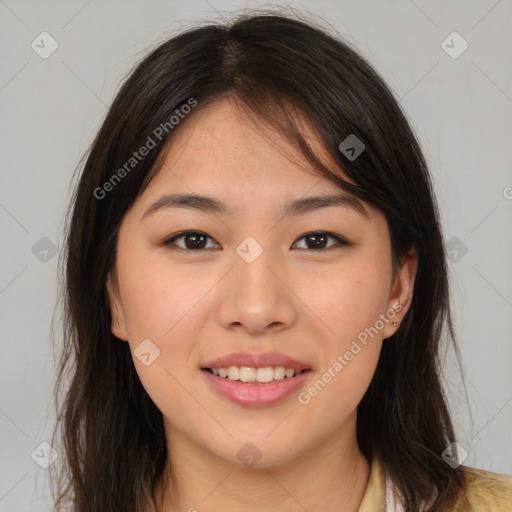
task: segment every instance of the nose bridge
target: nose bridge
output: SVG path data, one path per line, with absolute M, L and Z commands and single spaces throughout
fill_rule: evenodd
M 265 330 L 269 326 L 289 326 L 295 317 L 292 295 L 282 282 L 283 278 L 277 278 L 275 274 L 280 274 L 280 265 L 275 256 L 279 251 L 264 247 L 252 236 L 248 236 L 236 247 L 231 274 L 222 291 L 218 311 L 218 321 L 226 328 L 235 325 L 240 326 L 253 335 Z
M 274 277 L 269 268 L 276 265 L 274 255 L 275 251 L 269 246 L 264 247 L 254 236 L 247 236 L 236 248 L 235 269 L 236 273 L 235 280 L 237 284 L 238 282 L 249 289 L 244 292 L 257 290 L 257 294 L 265 289 L 269 291 L 274 288 L 272 281 Z M 272 293 L 276 293 L 275 289 Z
M 268 257 L 269 251 L 269 247 L 263 247 L 254 236 L 248 235 L 236 248 L 236 252 L 241 259 L 247 264 L 250 265 L 259 259 L 264 252 L 266 253 L 265 258 Z

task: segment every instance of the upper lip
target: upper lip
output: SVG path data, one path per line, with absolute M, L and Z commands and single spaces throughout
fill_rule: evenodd
M 297 360 L 289 356 L 275 352 L 259 353 L 235 352 L 219 358 L 209 361 L 202 365 L 202 368 L 227 368 L 231 366 L 257 368 L 282 366 L 286 368 L 290 368 L 296 370 L 302 370 L 311 369 L 308 364 Z

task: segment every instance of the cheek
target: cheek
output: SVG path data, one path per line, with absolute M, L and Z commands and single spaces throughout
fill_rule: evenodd
M 298 295 L 305 298 L 304 302 L 328 328 L 329 337 L 342 348 L 346 342 L 357 336 L 361 331 L 374 325 L 380 314 L 386 311 L 388 300 L 388 277 L 385 273 L 385 265 L 372 263 L 365 264 L 362 258 L 358 258 L 357 262 L 345 262 L 337 268 L 314 278 L 308 276 L 308 281 L 302 281 L 301 288 Z
M 323 286 L 310 287 L 307 294 L 304 282 L 301 297 L 308 297 L 307 303 L 318 319 L 317 325 L 321 326 L 322 334 L 318 348 L 322 358 L 322 366 L 319 370 L 317 378 L 308 392 L 313 408 L 318 412 L 327 408 L 331 410 L 337 420 L 357 406 L 372 379 L 379 357 L 382 344 L 383 324 L 379 316 L 387 310 L 388 291 L 385 271 L 387 262 L 364 261 L 360 256 L 350 264 L 346 262 L 335 271 L 329 273 L 329 277 L 318 278 L 316 282 L 325 281 Z
M 158 258 L 148 261 L 147 255 L 134 253 L 120 265 L 121 278 L 123 283 L 123 291 L 126 319 L 130 329 L 130 333 L 135 340 L 141 337 L 153 337 L 162 341 L 172 337 L 173 332 L 194 308 L 212 285 L 201 277 L 196 266 L 192 265 L 187 268 L 183 266 L 172 265 L 164 258 Z
M 147 254 L 138 254 L 135 250 L 131 253 L 125 252 L 124 261 L 119 260 L 119 271 L 123 286 L 122 290 L 125 319 L 130 337 L 129 342 L 135 367 L 141 381 L 157 406 L 164 406 L 170 397 L 180 402 L 183 391 L 179 384 L 190 378 L 190 373 L 194 360 L 191 355 L 198 337 L 194 334 L 201 329 L 200 320 L 197 316 L 201 309 L 201 299 L 207 292 L 211 284 L 198 276 L 197 270 L 172 267 L 164 259 L 148 261 Z M 149 347 L 151 364 L 146 366 L 138 356 L 142 342 L 147 339 L 151 340 Z
M 172 267 L 164 260 L 150 262 L 134 253 L 124 261 L 123 292 L 126 319 L 129 326 L 130 338 L 129 342 L 135 367 L 142 384 L 156 406 L 175 422 L 179 423 L 179 417 L 174 416 L 180 412 L 186 411 L 187 418 L 201 417 L 201 410 L 195 404 L 187 390 L 190 385 L 190 372 L 199 370 L 191 365 L 194 360 L 191 355 L 201 327 L 198 315 L 201 309 L 201 299 L 212 285 L 208 281 L 201 278 L 197 271 L 176 266 Z M 156 347 L 150 346 L 158 356 L 147 367 L 137 356 L 139 345 L 148 338 Z

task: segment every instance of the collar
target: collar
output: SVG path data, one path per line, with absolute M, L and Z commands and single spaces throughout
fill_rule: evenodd
M 386 479 L 384 470 L 377 457 L 374 456 L 371 464 L 370 473 L 366 489 L 360 506 L 358 512 L 386 512 Z

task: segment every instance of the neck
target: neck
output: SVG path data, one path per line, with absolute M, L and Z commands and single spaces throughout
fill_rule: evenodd
M 220 458 L 194 443 L 183 433 L 166 424 L 166 435 L 171 472 L 164 487 L 160 481 L 155 491 L 159 505 L 158 512 L 197 511 L 219 512 L 227 510 L 243 510 L 247 512 L 260 512 L 263 506 L 267 512 L 290 512 L 302 509 L 311 512 L 357 512 L 367 486 L 370 470 L 370 462 L 360 453 L 355 436 L 355 417 L 350 420 L 317 446 L 295 458 L 279 465 L 249 468 L 240 466 Z

